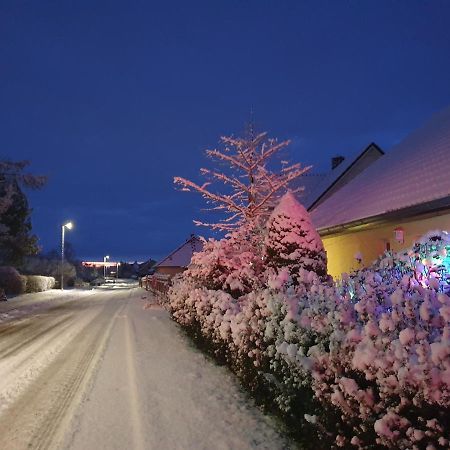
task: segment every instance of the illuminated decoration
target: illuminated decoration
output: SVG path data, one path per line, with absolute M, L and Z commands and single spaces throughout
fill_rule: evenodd
M 118 279 L 120 262 L 108 261 L 106 261 L 106 257 L 105 256 L 103 261 L 84 261 L 82 262 L 82 266 L 90 268 L 103 268 L 103 276 L 106 280 L 107 276 L 107 269 L 110 268 L 115 268 L 115 272 L 113 271 L 110 272 L 110 275 L 114 275 L 114 277 Z
M 410 287 L 418 286 L 430 287 L 450 295 L 450 233 L 438 230 L 427 233 L 409 249 L 396 253 L 387 251 L 372 264 L 371 268 L 359 269 L 349 275 L 344 276 L 341 283 L 341 293 L 352 299 L 356 294 L 357 286 L 365 283 L 364 279 L 366 270 L 374 272 L 379 281 L 389 284 L 393 292 L 405 276 L 410 279 Z
M 101 261 L 83 261 L 81 265 L 85 267 L 98 268 L 107 267 L 107 268 L 111 267 L 115 267 L 121 264 L 119 262 L 105 261 L 107 262 Z
M 394 229 L 394 233 L 395 239 L 398 243 L 404 243 L 404 229 L 400 227 L 398 227 Z
M 421 240 L 416 243 L 408 254 L 410 260 L 410 264 L 414 271 L 414 277 L 421 285 L 426 286 L 429 284 L 429 280 L 434 278 L 439 282 L 440 290 L 446 292 L 450 292 L 450 235 L 445 231 L 433 231 L 426 234 Z

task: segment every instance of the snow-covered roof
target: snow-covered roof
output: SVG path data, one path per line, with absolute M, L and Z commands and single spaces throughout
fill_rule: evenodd
M 328 172 L 323 174 L 311 173 L 308 172 L 295 180 L 293 184 L 294 188 L 300 186 L 304 186 L 304 191 L 298 194 L 298 199 L 308 210 L 314 207 L 326 194 L 331 195 L 334 189 L 338 189 L 342 186 L 338 183 L 344 183 L 344 179 L 347 182 L 360 173 L 368 164 L 385 153 L 374 143 L 371 143 L 361 151 L 351 153 L 346 155 L 345 159 L 336 167 Z M 372 156 L 371 161 L 367 160 L 361 164 L 364 156 L 369 154 Z
M 370 152 L 376 152 L 378 157 L 385 154 L 375 143 L 371 143 L 361 151 L 346 156 L 344 160 L 336 167 L 326 174 L 326 175 L 316 187 L 309 197 L 309 203 L 305 204 L 307 209 L 313 208 L 316 203 L 329 191 L 330 191 L 344 175 L 349 176 L 352 178 L 359 174 L 357 172 L 362 170 L 358 163 L 364 156 Z M 353 173 L 349 173 L 353 170 Z
M 450 106 L 444 110 L 436 114 L 422 127 L 408 136 L 388 153 L 376 161 L 360 174 L 322 203 L 312 210 L 311 215 L 315 226 L 319 229 L 324 229 L 346 224 L 438 200 L 450 196 Z
M 188 240 L 175 250 L 157 264 L 156 263 L 155 267 L 187 267 L 191 260 L 193 253 L 201 251 L 203 247 L 202 241 L 196 236 L 191 236 Z

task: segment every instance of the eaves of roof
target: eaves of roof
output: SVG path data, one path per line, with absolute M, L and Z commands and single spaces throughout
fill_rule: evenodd
M 394 220 L 402 220 L 415 217 L 425 218 L 425 216 L 436 216 L 444 214 L 450 211 L 450 195 L 443 198 L 397 210 L 387 211 L 382 214 L 330 227 L 319 228 L 318 231 L 321 236 L 324 237 L 336 234 L 341 234 L 347 232 L 359 231 L 361 229 L 365 229 L 388 223 Z

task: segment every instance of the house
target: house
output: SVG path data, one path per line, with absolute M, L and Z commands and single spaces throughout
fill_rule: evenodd
M 189 239 L 154 266 L 155 274 L 166 275 L 173 276 L 185 270 L 189 264 L 194 253 L 202 250 L 203 246 L 203 242 L 196 235 L 191 235 Z
M 369 264 L 386 250 L 398 251 L 409 247 L 422 235 L 433 229 L 450 230 L 450 107 L 433 116 L 426 124 L 408 136 L 385 155 L 373 162 L 359 174 L 326 198 L 318 199 L 310 208 L 311 217 L 322 238 L 327 252 L 329 273 L 334 276 L 356 269 L 360 264 L 355 256 L 362 260 L 362 264 Z
M 151 273 L 156 263 L 156 261 L 150 258 L 146 261 L 142 263 L 139 264 L 139 266 L 138 273 L 140 277 L 145 276 Z

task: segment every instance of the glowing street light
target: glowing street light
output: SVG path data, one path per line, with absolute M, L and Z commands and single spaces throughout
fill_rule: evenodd
M 62 234 L 61 247 L 61 290 L 65 289 L 64 288 L 64 276 L 63 272 L 64 268 L 64 251 L 65 233 L 65 229 L 71 230 L 73 227 L 73 223 L 69 221 L 69 222 L 66 223 L 62 225 L 62 231 L 61 236 Z
M 103 259 L 104 265 L 104 279 L 106 279 L 106 262 L 110 257 L 108 254 L 106 257 L 105 255 Z

